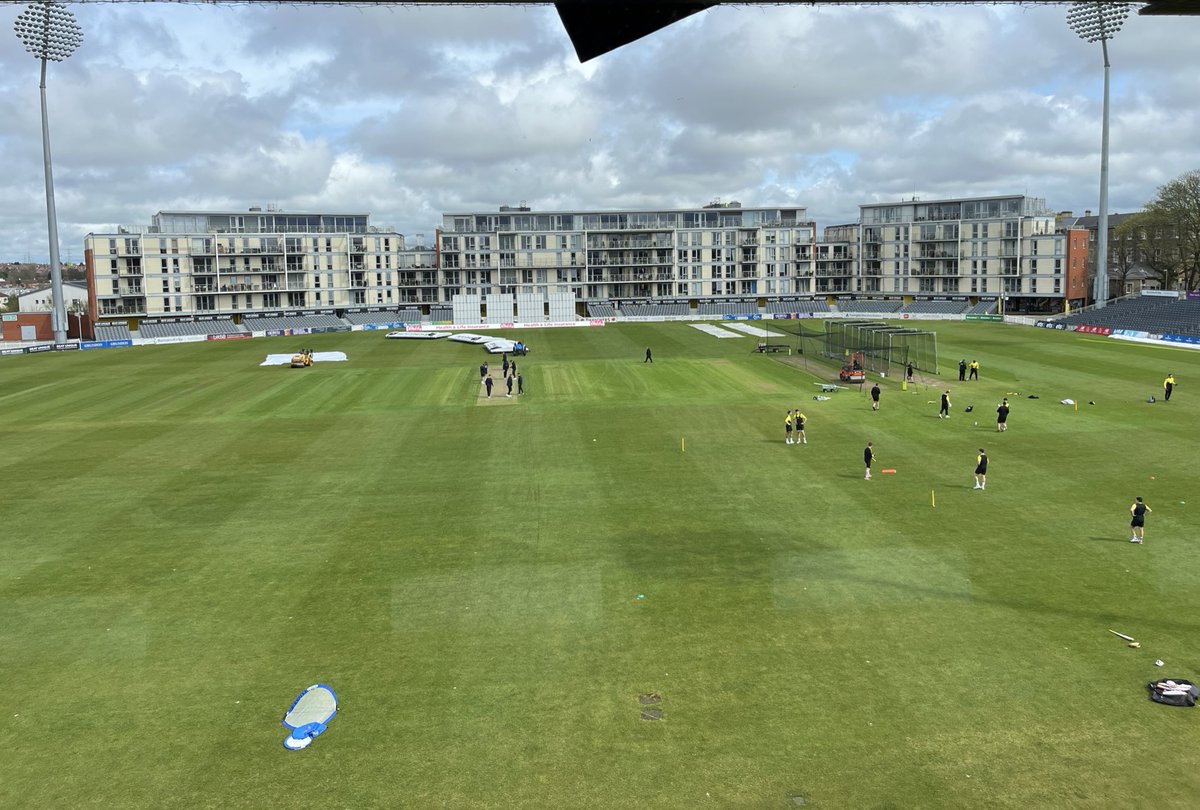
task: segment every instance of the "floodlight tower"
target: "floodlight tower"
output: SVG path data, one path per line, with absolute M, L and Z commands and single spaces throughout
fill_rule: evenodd
M 82 32 L 73 14 L 62 5 L 48 1 L 29 4 L 17 18 L 14 25 L 15 32 L 27 50 L 41 61 L 40 95 L 41 99 L 41 116 L 52 293 L 51 318 L 55 342 L 59 344 L 65 343 L 67 323 L 62 285 L 62 273 L 60 264 L 51 154 L 48 124 L 46 89 L 47 61 L 61 62 L 70 56 L 82 42 Z
M 1108 187 L 1109 123 L 1109 61 L 1107 43 L 1120 29 L 1129 11 L 1128 3 L 1120 2 L 1075 2 L 1067 12 L 1068 25 L 1082 39 L 1088 42 L 1100 42 L 1102 46 L 1104 74 L 1099 214 L 1097 244 L 1096 275 L 1094 286 L 1095 307 L 1105 307 L 1108 297 Z

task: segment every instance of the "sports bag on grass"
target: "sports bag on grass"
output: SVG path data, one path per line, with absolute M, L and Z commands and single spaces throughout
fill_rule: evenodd
M 1200 694 L 1200 689 L 1190 681 L 1181 679 L 1164 679 L 1148 683 L 1147 686 L 1151 700 L 1167 705 L 1189 707 L 1194 707 Z

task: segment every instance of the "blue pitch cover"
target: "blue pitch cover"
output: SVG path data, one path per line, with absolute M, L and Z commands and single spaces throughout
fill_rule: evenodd
M 308 747 L 314 739 L 325 731 L 328 724 L 336 714 L 338 707 L 337 697 L 332 688 L 324 684 L 314 684 L 298 695 L 285 714 L 281 724 L 293 731 L 284 741 L 284 746 L 290 750 L 297 750 Z

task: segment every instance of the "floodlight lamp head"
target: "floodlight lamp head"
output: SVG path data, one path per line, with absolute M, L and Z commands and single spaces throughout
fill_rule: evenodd
M 1076 2 L 1068 9 L 1067 16 L 1068 25 L 1081 39 L 1092 43 L 1111 39 L 1121 28 L 1129 12 L 1129 5 L 1124 2 Z
M 30 4 L 17 18 L 14 24 L 15 33 L 29 52 L 39 59 L 61 62 L 73 54 L 83 40 L 82 31 L 73 14 L 64 6 L 55 2 L 39 2 Z

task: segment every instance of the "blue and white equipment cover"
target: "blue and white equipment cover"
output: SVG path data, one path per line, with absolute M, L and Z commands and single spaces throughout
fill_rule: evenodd
M 328 723 L 332 720 L 338 709 L 337 696 L 329 686 L 322 684 L 314 684 L 303 691 L 293 702 L 284 716 L 282 724 L 293 731 L 284 741 L 284 746 L 292 751 L 308 747 L 313 739 L 325 731 Z

